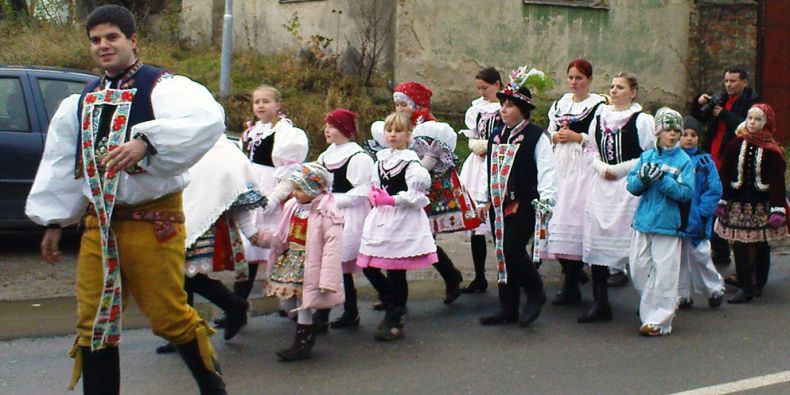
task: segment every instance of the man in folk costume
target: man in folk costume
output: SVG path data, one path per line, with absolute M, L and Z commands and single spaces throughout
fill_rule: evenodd
M 557 190 L 554 167 L 554 159 L 550 138 L 545 129 L 530 122 L 531 111 L 535 109 L 530 91 L 526 85 L 532 76 L 544 74 L 536 70 L 527 71 L 524 66 L 511 73 L 509 85 L 497 95 L 503 105 L 499 112 L 503 123 L 495 127 L 488 141 L 489 216 L 494 230 L 497 265 L 497 274 L 500 308 L 497 313 L 480 319 L 481 325 L 498 325 L 517 322 L 524 327 L 538 318 L 546 298 L 542 280 L 536 266 L 527 251 L 530 236 L 534 234 L 536 219 L 535 211 L 540 210 L 545 215 L 549 215 Z M 520 288 L 526 293 L 527 300 L 521 312 L 518 312 Z M 487 208 L 481 207 L 481 217 Z
M 137 34 L 133 15 L 124 7 L 109 5 L 97 8 L 87 17 L 86 30 L 91 43 L 91 51 L 104 74 L 99 80 L 88 85 L 81 95 L 73 95 L 64 100 L 51 122 L 44 154 L 26 206 L 26 214 L 35 222 L 47 227 L 41 246 L 43 258 L 49 263 L 59 262 L 60 227 L 75 224 L 85 215 L 77 272 L 77 338 L 70 354 L 75 360 L 71 386 L 75 385 L 82 374 L 84 394 L 117 394 L 120 390 L 119 346 L 123 305 L 131 292 L 144 315 L 149 318 L 154 333 L 175 344 L 197 382 L 202 394 L 225 394 L 224 382 L 208 338 L 213 332 L 192 307 L 187 306 L 184 288 L 185 232 L 181 193 L 188 182 L 185 172 L 210 148 L 224 131 L 224 111 L 206 88 L 186 78 L 141 63 L 137 55 Z

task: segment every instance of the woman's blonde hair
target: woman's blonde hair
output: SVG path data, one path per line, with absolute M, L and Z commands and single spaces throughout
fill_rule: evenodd
M 634 99 L 633 97 L 632 102 L 636 99 L 638 95 L 639 87 L 638 81 L 636 75 L 628 72 L 621 72 L 617 74 L 612 78 L 622 78 L 626 80 L 631 90 L 635 92 Z
M 393 112 L 385 118 L 384 125 L 384 131 L 391 130 L 392 126 L 398 127 L 408 132 L 411 132 L 411 120 L 406 116 L 402 114 L 397 112 Z

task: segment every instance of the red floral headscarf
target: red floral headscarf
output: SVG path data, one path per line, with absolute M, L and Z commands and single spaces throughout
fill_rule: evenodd
M 409 81 L 400 83 L 395 89 L 395 92 L 402 93 L 412 100 L 417 107 L 412 114 L 412 126 L 416 126 L 416 125 L 426 121 L 437 120 L 431 113 L 430 110 L 432 91 L 420 83 Z
M 752 106 L 749 111 L 758 110 L 763 113 L 764 123 L 765 121 L 763 128 L 759 131 L 751 133 L 746 133 L 742 136 L 747 142 L 758 146 L 764 149 L 776 152 L 784 158 L 784 149 L 774 138 L 774 134 L 776 129 L 775 116 L 773 109 L 767 104 L 759 103 Z

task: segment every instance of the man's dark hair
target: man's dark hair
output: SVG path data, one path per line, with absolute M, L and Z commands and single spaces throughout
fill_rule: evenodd
M 127 8 L 116 5 L 104 5 L 93 10 L 86 20 L 85 27 L 87 33 L 96 26 L 102 24 L 109 24 L 117 26 L 122 33 L 129 39 L 133 34 L 137 32 L 136 24 L 134 16 Z
M 735 73 L 739 74 L 739 78 L 742 80 L 748 80 L 748 73 L 746 69 L 744 67 L 740 66 L 734 66 L 726 69 L 725 70 L 725 74 L 728 73 Z

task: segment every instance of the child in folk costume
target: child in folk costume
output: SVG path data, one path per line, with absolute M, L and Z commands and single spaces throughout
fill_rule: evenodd
M 670 334 L 678 299 L 678 282 L 681 256 L 682 238 L 686 229 L 687 214 L 694 191 L 695 182 L 694 167 L 689 157 L 679 146 L 680 135 L 683 131 L 683 117 L 677 112 L 668 108 L 660 108 L 655 115 L 655 131 L 658 138 L 656 147 L 641 154 L 637 163 L 627 177 L 627 188 L 629 193 L 641 197 L 633 221 L 634 235 L 631 243 L 630 258 L 631 274 L 634 285 L 641 295 L 639 313 L 642 324 L 638 332 L 645 336 L 657 336 Z
M 374 207 L 365 220 L 357 264 L 364 268 L 386 269 L 389 301 L 384 319 L 375 333 L 376 340 L 394 340 L 404 337 L 403 322 L 408 296 L 408 285 L 406 279 L 406 271 L 426 267 L 437 262 L 436 247 L 427 215 L 423 208 L 430 202 L 426 195 L 431 182 L 429 173 L 421 164 L 416 153 L 408 149 L 411 132 L 411 122 L 404 114 L 395 113 L 388 116 L 384 122 L 385 139 L 389 147 L 378 152 L 376 170 L 372 178 L 373 184 L 368 196 Z
M 485 203 L 488 190 L 486 164 L 488 133 L 492 128 L 485 125 L 494 121 L 500 107 L 496 94 L 502 87 L 501 77 L 498 71 L 493 67 L 486 67 L 478 72 L 475 77 L 475 85 L 481 97 L 473 100 L 465 115 L 465 124 L 468 129 L 458 132 L 466 135 L 471 152 L 464 163 L 460 173 L 460 182 L 466 189 L 473 200 L 479 205 Z M 483 220 L 479 226 L 471 231 L 470 243 L 475 273 L 475 278 L 460 292 L 465 293 L 481 293 L 487 291 L 488 283 L 485 277 L 485 262 L 487 253 L 486 234 L 490 232 L 489 221 Z
M 297 329 L 292 347 L 276 352 L 282 361 L 292 361 L 310 358 L 315 341 L 312 309 L 328 309 L 343 303 L 344 297 L 342 269 L 343 237 L 343 218 L 335 206 L 334 196 L 327 191 L 331 184 L 331 174 L 318 163 L 305 163 L 286 179 L 292 183 L 292 198 L 286 202 L 281 220 L 273 232 L 267 229 L 259 229 L 257 244 L 271 249 L 272 270 L 264 291 L 266 297 L 280 297 L 281 305 L 297 313 Z
M 530 91 L 526 84 L 530 76 L 544 74 L 534 69 L 529 71 L 524 67 L 512 71 L 510 85 L 497 94 L 502 106 L 499 112 L 503 122 L 492 133 L 488 143 L 488 177 L 490 185 L 490 216 L 493 224 L 498 268 L 499 313 L 479 319 L 482 325 L 498 325 L 517 322 L 524 327 L 538 318 L 546 298 L 542 280 L 535 264 L 527 252 L 527 245 L 536 223 L 534 203 L 546 207 L 556 196 L 556 183 L 554 169 L 554 158 L 548 133 L 542 128 L 530 122 L 531 111 L 535 109 Z M 526 294 L 527 300 L 521 312 L 518 311 L 521 287 Z
M 317 162 L 334 175 L 331 190 L 336 206 L 344 218 L 342 263 L 343 267 L 343 279 L 345 294 L 344 311 L 341 317 L 331 323 L 333 329 L 359 326 L 360 320 L 353 274 L 362 270 L 356 263 L 365 219 L 371 208 L 367 195 L 369 191 L 374 165 L 373 159 L 356 143 L 350 140 L 356 133 L 356 113 L 339 107 L 325 117 L 326 125 L 324 129 L 324 135 L 330 146 L 318 156 Z M 319 310 L 317 319 L 327 320 L 329 310 Z
M 583 270 L 582 256 L 584 227 L 580 217 L 584 210 L 592 180 L 595 174 L 588 157 L 583 153 L 590 140 L 589 127 L 605 98 L 598 94 L 590 93 L 589 88 L 593 78 L 593 67 L 587 60 L 577 59 L 570 62 L 566 70 L 567 76 L 566 83 L 570 91 L 550 106 L 548 113 L 549 124 L 547 129 L 552 137 L 558 177 L 558 186 L 557 201 L 549 225 L 549 234 L 545 258 L 557 259 L 561 265 L 564 276 L 563 286 L 551 303 L 555 305 L 568 305 L 580 303 L 582 299 L 579 283 L 585 283 L 589 280 Z
M 411 149 L 416 152 L 422 164 L 430 173 L 432 181 L 428 196 L 431 204 L 426 208 L 434 234 L 468 230 L 478 227 L 481 222 L 477 215 L 473 201 L 460 183 L 456 169 L 458 160 L 454 153 L 457 135 L 449 124 L 437 121 L 430 111 L 430 100 L 432 93 L 427 87 L 415 82 L 404 82 L 397 86 L 393 95 L 397 111 L 411 118 L 413 128 Z M 444 280 L 446 291 L 444 303 L 449 304 L 460 296 L 461 272 L 456 269 L 450 258 L 441 247 L 437 246 L 438 261 L 434 266 Z
M 638 93 L 638 81 L 631 73 L 620 73 L 613 78 L 609 92 L 611 99 L 609 105 L 601 106 L 588 132 L 589 140 L 585 151 L 592 159 L 595 175 L 591 184 L 584 213 L 584 230 L 582 256 L 583 263 L 591 265 L 593 294 L 594 300 L 587 312 L 577 319 L 578 323 L 591 323 L 612 320 L 612 313 L 608 298 L 607 282 L 612 269 L 621 273 L 626 269 L 633 232 L 632 221 L 639 199 L 626 190 L 626 176 L 637 163 L 642 152 L 652 149 L 655 144 L 654 121 L 652 116 L 642 112 L 642 107 L 634 101 Z
M 700 125 L 699 121 L 687 115 L 684 119 L 684 130 L 680 140 L 680 146 L 690 157 L 695 170 L 695 192 L 692 198 L 687 223 L 683 240 L 679 282 L 679 308 L 690 308 L 693 302 L 691 295 L 692 290 L 700 293 L 704 292 L 708 297 L 708 303 L 710 307 L 719 307 L 723 301 L 724 285 L 722 278 L 716 269 L 711 258 L 711 250 L 710 237 L 713 224 L 715 210 L 722 193 L 722 188 L 717 169 L 710 155 L 698 149 Z
M 241 137 L 242 149 L 252 162 L 253 169 L 263 193 L 267 196 L 268 202 L 267 207 L 256 211 L 255 226 L 260 229 L 275 229 L 281 217 L 283 204 L 290 193 L 291 183 L 286 180 L 288 174 L 298 167 L 306 158 L 308 151 L 308 140 L 304 131 L 293 126 L 292 122 L 282 113 L 282 99 L 279 91 L 271 86 L 261 85 L 252 92 L 253 101 L 252 108 L 256 122 L 249 122 Z M 245 242 L 245 250 L 249 264 L 249 279 L 234 284 L 234 292 L 246 300 L 253 286 L 259 265 L 270 266 L 268 249 L 259 247 Z
M 223 135 L 201 159 L 189 169 L 190 181 L 183 193 L 183 205 L 186 229 L 186 255 L 184 288 L 187 292 L 188 304 L 193 305 L 194 293 L 199 294 L 223 310 L 227 318 L 224 330 L 224 340 L 231 340 L 247 322 L 248 303 L 230 290 L 220 281 L 209 277 L 212 272 L 234 271 L 237 282 L 248 278 L 248 264 L 244 253 L 243 238 L 257 242 L 257 230 L 254 225 L 254 209 L 266 206 L 266 199 L 260 192 L 249 161 L 237 146 Z M 156 348 L 157 353 L 176 352 L 174 344 L 168 343 Z
M 784 174 L 786 167 L 783 148 L 773 139 L 776 127 L 774 110 L 766 104 L 755 104 L 749 109 L 747 119 L 737 128 L 737 137 L 727 145 L 725 160 L 721 175 L 723 194 L 716 210 L 717 221 L 714 229 L 720 236 L 732 243 L 739 290 L 727 301 L 734 304 L 748 303 L 756 296 L 760 296 L 767 281 L 770 265 L 770 247 L 768 242 L 783 239 L 787 234 L 787 210 Z

